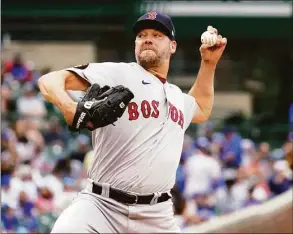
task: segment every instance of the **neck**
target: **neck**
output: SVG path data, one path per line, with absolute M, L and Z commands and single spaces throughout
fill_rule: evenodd
M 161 68 L 160 70 L 151 68 L 146 70 L 151 73 L 155 76 L 161 79 L 167 79 L 167 72 L 161 71 Z
M 169 62 L 164 62 L 158 66 L 146 68 L 147 71 L 151 73 L 155 76 L 161 79 L 167 79 L 168 72 L 169 68 Z

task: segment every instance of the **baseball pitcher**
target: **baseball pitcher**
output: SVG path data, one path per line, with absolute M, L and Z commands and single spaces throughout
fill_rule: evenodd
M 185 131 L 191 123 L 200 123 L 206 121 L 210 116 L 213 104 L 214 92 L 213 82 L 216 66 L 227 44 L 227 39 L 217 34 L 217 30 L 211 26 L 207 29 L 213 36 L 217 35 L 216 45 L 212 46 L 208 43 L 203 43 L 200 48 L 202 60 L 196 81 L 187 94 L 183 93 L 180 88 L 168 82 L 167 78 L 171 56 L 176 52 L 175 30 L 171 18 L 166 15 L 156 12 L 149 12 L 138 19 L 133 28 L 135 35 L 135 50 L 136 62 L 128 63 L 91 63 L 49 73 L 41 77 L 38 82 L 39 87 L 43 96 L 60 109 L 69 127 L 73 131 L 87 129 L 92 132 L 93 151 L 95 155 L 88 172 L 88 185 L 59 217 L 53 228 L 52 233 L 126 233 L 146 232 L 150 233 L 165 232 L 180 232 L 174 218 L 170 189 L 174 186 L 176 172 L 181 153 Z M 75 90 L 86 91 L 86 94 L 80 102 L 73 101 L 65 90 Z

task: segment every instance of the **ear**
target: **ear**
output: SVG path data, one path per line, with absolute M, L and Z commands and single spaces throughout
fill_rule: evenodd
M 171 41 L 170 46 L 171 55 L 172 53 L 173 55 L 176 51 L 177 46 L 177 42 L 175 41 Z

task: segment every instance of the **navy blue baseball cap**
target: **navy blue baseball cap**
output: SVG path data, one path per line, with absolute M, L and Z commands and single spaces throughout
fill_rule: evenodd
M 171 40 L 175 40 L 175 29 L 172 20 L 169 16 L 155 11 L 152 11 L 147 13 L 140 17 L 134 25 L 133 28 L 134 33 L 137 35 L 141 30 L 146 29 L 155 29 L 167 35 Z

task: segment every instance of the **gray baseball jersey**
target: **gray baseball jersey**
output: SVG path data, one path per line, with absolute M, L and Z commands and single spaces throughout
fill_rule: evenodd
M 111 86 L 122 85 L 129 88 L 134 94 L 134 98 L 129 104 L 124 114 L 115 124 L 115 126 L 111 125 L 95 130 L 92 135 L 93 147 L 95 156 L 88 171 L 89 178 L 98 183 L 109 183 L 112 187 L 131 192 L 142 194 L 157 192 L 164 192 L 169 190 L 174 186 L 176 173 L 182 149 L 184 134 L 192 119 L 197 109 L 197 105 L 195 100 L 192 96 L 182 93 L 179 87 L 167 82 L 163 83 L 155 76 L 136 63 L 115 63 L 108 62 L 104 63 L 93 63 L 83 66 L 78 66 L 66 69 L 78 75 L 92 84 L 97 83 L 101 86 L 107 85 Z

